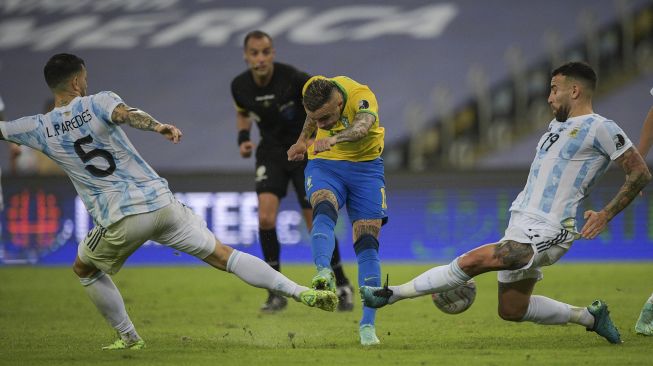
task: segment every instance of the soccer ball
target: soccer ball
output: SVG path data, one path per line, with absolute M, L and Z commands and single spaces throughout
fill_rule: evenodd
M 476 294 L 476 285 L 474 280 L 470 279 L 468 282 L 454 289 L 444 292 L 434 293 L 431 295 L 434 305 L 443 312 L 449 314 L 458 314 L 467 310 L 474 302 Z

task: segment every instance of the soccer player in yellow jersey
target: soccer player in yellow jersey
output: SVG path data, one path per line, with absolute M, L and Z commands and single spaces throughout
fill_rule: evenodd
M 381 286 L 380 267 L 378 252 L 378 237 L 383 222 L 387 221 L 384 170 L 381 154 L 384 146 L 384 128 L 380 127 L 376 97 L 368 87 L 344 76 L 330 78 L 315 76 L 307 81 L 303 89 L 303 103 L 307 116 L 303 129 L 297 141 L 288 151 L 288 159 L 294 161 L 303 160 L 307 152 L 309 161 L 305 171 L 305 185 L 313 210 L 313 227 L 311 231 L 311 241 L 313 257 L 318 272 L 312 281 L 313 288 L 335 290 L 335 280 L 330 265 L 331 254 L 334 248 L 334 231 L 339 209 L 345 205 L 353 226 L 354 249 L 357 257 L 359 286 Z M 375 331 L 375 309 L 364 307 L 359 329 L 361 344 L 365 346 L 380 344 Z M 308 146 L 308 140 L 318 131 L 313 145 Z

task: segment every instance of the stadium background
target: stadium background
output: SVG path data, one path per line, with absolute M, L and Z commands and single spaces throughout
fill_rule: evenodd
M 88 1 L 0 1 L 0 93 L 6 104 L 5 116 L 10 119 L 40 111 L 49 94 L 40 70 L 50 54 L 73 51 L 85 59 L 89 70 L 89 91 L 114 90 L 127 102 L 183 129 L 185 141 L 175 147 L 148 133 L 124 128 L 143 156 L 166 178 L 179 198 L 205 217 L 211 229 L 227 244 L 258 255 L 253 159 L 240 159 L 236 146 L 235 115 L 229 91 L 230 80 L 245 68 L 242 58 L 242 37 L 249 29 L 263 28 L 274 37 L 278 61 L 290 63 L 313 74 L 346 75 L 369 85 L 380 100 L 380 118 L 387 134 L 385 154 L 390 220 L 381 235 L 383 261 L 446 261 L 476 245 L 499 239 L 507 222 L 507 208 L 524 183 L 535 144 L 551 117 L 546 102 L 551 67 L 567 60 L 587 60 L 599 70 L 600 86 L 594 110 L 617 121 L 635 142 L 653 98 L 648 93 L 653 84 L 653 2 L 613 0 L 526 2 L 504 0 L 488 2 L 466 1 L 439 2 L 421 1 L 296 2 L 292 1 L 193 1 L 155 0 L 98 2 Z M 2 214 L 1 263 L 69 264 L 75 256 L 76 244 L 92 225 L 67 178 L 55 175 L 10 174 L 7 145 L 1 144 L 0 153 L 6 210 Z M 653 205 L 647 193 L 613 221 L 608 231 L 595 240 L 578 242 L 564 260 L 653 260 Z M 282 204 L 279 227 L 283 262 L 310 262 L 310 249 L 292 193 Z M 150 243 L 135 254 L 127 265 L 150 263 L 197 263 L 194 259 Z M 600 208 L 612 196 L 624 178 L 616 169 L 601 182 L 584 207 Z M 354 261 L 346 215 L 337 224 L 345 261 Z

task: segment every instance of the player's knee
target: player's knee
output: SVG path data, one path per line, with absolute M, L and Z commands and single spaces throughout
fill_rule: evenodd
M 267 230 L 274 229 L 276 225 L 276 216 L 275 214 L 265 213 L 259 212 L 259 228 L 263 230 Z
M 468 253 L 458 258 L 458 265 L 461 269 L 461 270 L 467 274 L 474 274 L 483 272 L 486 266 L 486 261 L 484 257 L 475 253 Z
M 78 257 L 73 264 L 72 269 L 75 274 L 80 278 L 88 278 L 92 276 L 97 272 L 99 271 L 99 270 L 93 267 L 91 267 L 80 261 Z
M 332 223 L 335 225 L 337 221 L 338 215 L 337 211 L 334 205 L 330 202 L 326 200 L 322 200 L 316 204 L 313 210 L 313 225 L 317 225 L 320 223 Z
M 498 315 L 504 320 L 514 322 L 518 322 L 522 321 L 527 311 L 527 307 L 511 305 L 501 304 L 500 302 L 498 309 Z

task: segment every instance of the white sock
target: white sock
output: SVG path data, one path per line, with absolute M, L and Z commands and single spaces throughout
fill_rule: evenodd
M 536 295 L 532 295 L 529 304 L 527 311 L 522 320 L 545 325 L 561 325 L 570 322 L 583 325 L 589 328 L 593 327 L 594 318 L 586 308 L 578 308 L 562 302 L 542 296 Z
M 427 271 L 410 281 L 402 285 L 388 287 L 393 291 L 393 295 L 389 299 L 390 304 L 406 298 L 412 298 L 432 293 L 446 291 L 457 287 L 467 282 L 471 277 L 464 273 L 459 266 L 457 262 L 459 258 L 455 258 L 450 264 L 441 266 L 435 267 Z
M 126 311 L 124 302 L 119 291 L 109 276 L 99 270 L 96 274 L 89 278 L 80 278 L 80 281 L 89 297 L 99 311 L 111 326 L 117 330 L 123 340 L 130 343 L 141 339 L 137 332 Z
M 295 283 L 279 272 L 275 270 L 262 260 L 254 256 L 234 249 L 227 263 L 227 271 L 234 274 L 245 282 L 253 286 L 270 290 L 288 297 L 292 297 L 296 300 L 299 300 L 299 296 L 301 292 L 308 290 L 308 288 Z

